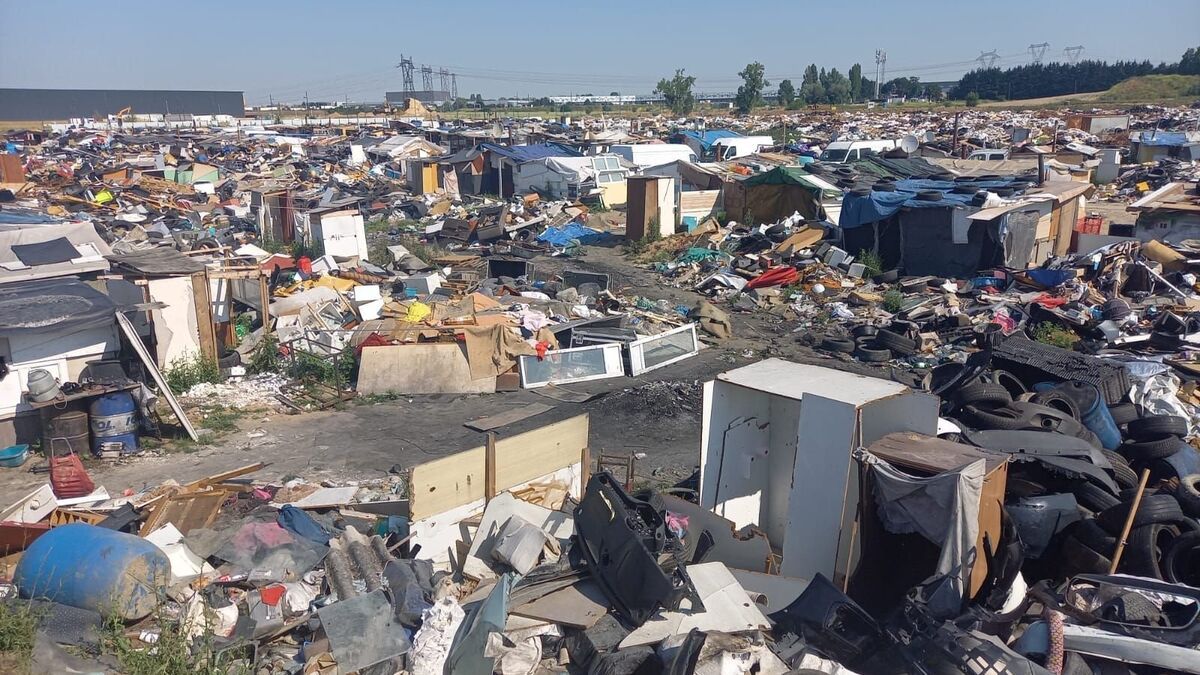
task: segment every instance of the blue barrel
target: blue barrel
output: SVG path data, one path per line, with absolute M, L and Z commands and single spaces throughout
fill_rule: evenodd
M 153 612 L 159 601 L 158 591 L 170 583 L 170 563 L 165 554 L 151 543 L 137 536 L 82 523 L 74 523 L 51 529 L 32 543 L 23 554 L 14 573 L 14 582 L 23 598 L 44 598 L 70 606 L 96 611 L 106 615 L 115 614 L 126 620 L 138 620 Z
M 131 394 L 127 392 L 117 392 L 103 395 L 95 399 L 90 407 L 90 423 L 92 442 L 92 453 L 99 457 L 103 443 L 122 443 L 121 454 L 132 454 L 138 452 L 138 417 L 137 406 Z

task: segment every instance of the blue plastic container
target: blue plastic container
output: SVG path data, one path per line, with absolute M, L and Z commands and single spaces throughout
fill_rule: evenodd
M 1079 409 L 1081 423 L 1098 437 L 1103 448 L 1114 451 L 1121 445 L 1122 436 L 1098 388 L 1092 384 L 1075 381 L 1069 381 L 1055 384 L 1046 382 L 1035 384 L 1033 390 L 1039 392 L 1057 391 L 1071 398 Z
M 74 523 L 51 529 L 31 544 L 22 556 L 14 572 L 14 582 L 23 598 L 46 598 L 62 604 L 119 616 L 125 620 L 138 620 L 150 614 L 159 602 L 158 590 L 166 587 L 170 580 L 170 564 L 165 554 L 151 543 L 137 536 L 82 523 Z
M 90 423 L 93 455 L 100 456 L 102 444 L 109 443 L 122 443 L 122 454 L 132 454 L 138 452 L 138 415 L 137 406 L 131 394 L 127 392 L 117 392 L 103 395 L 95 399 L 90 407 Z

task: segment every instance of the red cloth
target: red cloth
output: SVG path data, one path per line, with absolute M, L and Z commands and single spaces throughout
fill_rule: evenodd
M 546 354 L 550 346 L 550 344 L 546 341 L 539 341 L 535 347 L 537 353 L 537 357 L 539 361 L 544 360 Z
M 361 357 L 362 351 L 365 347 L 376 346 L 387 346 L 391 344 L 391 340 L 375 332 L 371 332 L 356 348 L 356 356 Z
M 1033 300 L 1033 302 L 1047 309 L 1053 309 L 1061 306 L 1067 303 L 1067 299 L 1059 297 L 1056 297 L 1043 293 Z
M 301 272 L 307 275 L 312 275 L 312 266 L 310 258 L 306 256 L 299 257 L 298 266 Z
M 769 269 L 747 283 L 745 289 L 752 289 L 783 285 L 788 285 L 798 280 L 799 274 L 795 268 L 788 266 L 781 266 Z

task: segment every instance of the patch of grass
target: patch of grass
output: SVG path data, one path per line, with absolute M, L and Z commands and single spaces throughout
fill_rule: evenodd
M 1098 100 L 1109 102 L 1153 102 L 1194 96 L 1200 89 L 1200 75 L 1147 75 L 1130 78 L 1116 84 L 1101 95 Z
M 324 358 L 300 351 L 296 352 L 294 359 L 287 368 L 288 377 L 305 383 L 318 382 L 331 386 L 345 388 L 353 382 L 357 372 L 358 362 L 354 347 L 348 346 L 339 354 L 336 365 L 332 358 Z
M 237 422 L 242 416 L 242 411 L 222 406 L 206 407 L 201 409 L 202 418 L 200 424 L 205 429 L 219 433 L 227 433 L 237 429 Z
M 235 650 L 218 654 L 215 648 L 212 632 L 207 632 L 189 641 L 184 626 L 161 617 L 158 621 L 157 640 L 150 646 L 127 635 L 129 630 L 117 616 L 106 618 L 102 631 L 102 651 L 115 657 L 125 675 L 244 675 L 253 672 L 252 665 L 244 659 L 239 659 Z
M 855 259 L 857 263 L 864 264 L 866 276 L 873 277 L 883 273 L 883 262 L 881 256 L 877 253 L 870 250 L 864 249 L 859 251 Z
M 16 672 L 23 673 L 30 672 L 31 660 L 35 634 L 41 618 L 31 603 L 17 600 L 0 601 L 0 664 L 6 672 Z
M 1042 322 L 1034 326 L 1032 336 L 1035 341 L 1065 349 L 1073 349 L 1076 342 L 1080 340 L 1079 336 L 1070 330 L 1052 322 Z
M 216 383 L 221 381 L 220 368 L 215 361 L 207 358 L 197 351 L 170 362 L 164 370 L 164 375 L 168 385 L 174 393 L 181 393 L 200 383 Z
M 903 293 L 898 290 L 893 289 L 883 293 L 883 308 L 890 313 L 894 314 L 899 312 L 903 306 L 904 298 Z

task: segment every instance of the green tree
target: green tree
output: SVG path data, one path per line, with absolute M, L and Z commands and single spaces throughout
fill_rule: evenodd
M 655 93 L 662 95 L 668 107 L 677 115 L 685 115 L 690 113 L 695 105 L 695 99 L 692 90 L 696 78 L 692 76 L 687 76 L 684 69 L 677 69 L 673 78 L 660 80 L 655 89 Z
M 849 69 L 849 75 L 850 97 L 852 102 L 860 100 L 862 96 L 862 68 L 860 64 L 856 63 Z
M 1178 65 L 1178 73 L 1185 74 L 1195 75 L 1200 74 L 1200 48 L 1189 48 L 1184 52 Z
M 738 75 L 743 80 L 743 84 L 739 86 L 735 98 L 735 103 L 739 112 L 745 114 L 750 112 L 756 107 L 760 106 L 763 102 L 762 91 L 770 84 L 765 78 L 765 68 L 759 61 L 747 65 Z
M 778 97 L 780 105 L 786 107 L 790 107 L 792 103 L 796 98 L 796 91 L 790 79 L 784 79 L 779 83 L 778 90 Z
M 965 97 L 965 105 L 968 107 L 975 107 L 978 105 L 980 98 L 978 93 L 973 91 L 968 93 Z
M 799 94 L 802 99 L 807 103 L 811 105 L 821 103 L 825 101 L 825 91 L 823 86 L 820 81 L 819 72 L 815 64 L 811 64 L 805 69 Z
M 843 104 L 851 101 L 851 89 L 849 80 L 835 68 L 829 71 L 827 78 L 826 93 L 826 97 L 829 103 L 834 104 Z

